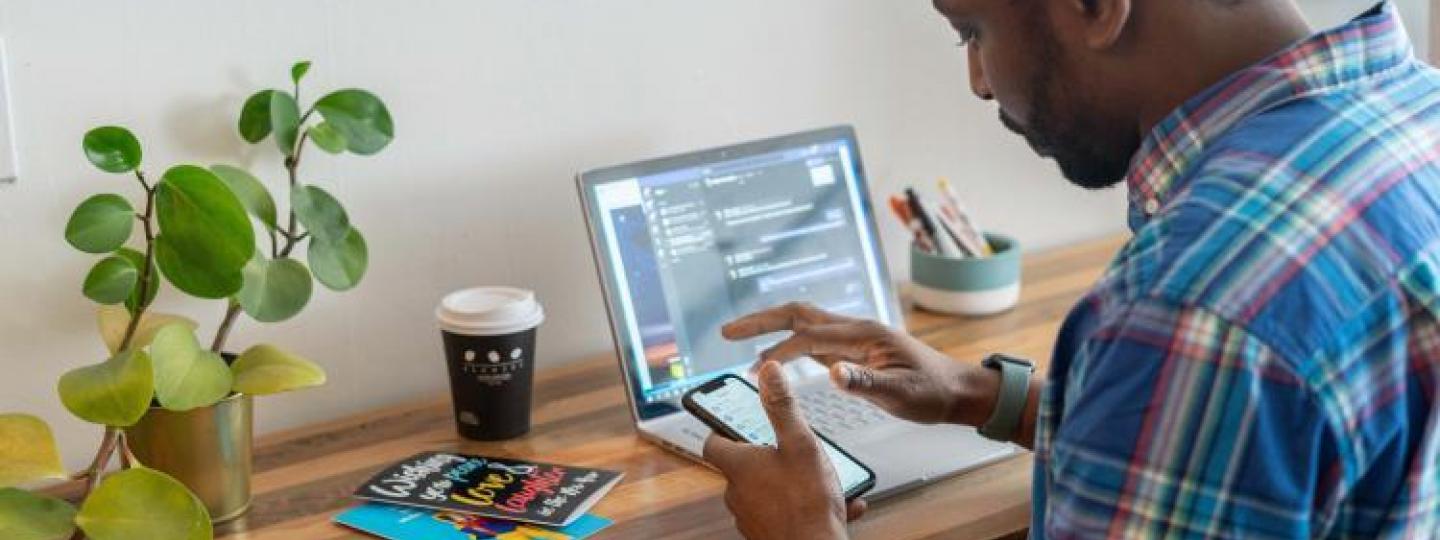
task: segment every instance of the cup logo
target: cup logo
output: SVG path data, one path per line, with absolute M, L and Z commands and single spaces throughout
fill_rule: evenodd
M 526 364 L 525 353 L 523 347 L 513 347 L 509 350 L 497 349 L 486 350 L 481 348 L 479 353 L 474 350 L 465 350 L 463 354 L 465 360 L 463 371 L 468 374 L 476 376 L 478 382 L 493 385 L 503 384 L 511 379 L 516 371 L 523 368 Z

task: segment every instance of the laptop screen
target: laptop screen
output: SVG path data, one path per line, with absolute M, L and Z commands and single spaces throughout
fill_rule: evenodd
M 877 242 L 857 146 L 850 128 L 831 129 L 583 174 L 581 182 L 618 346 L 642 419 L 673 412 L 673 401 L 692 387 L 718 375 L 747 367 L 778 338 L 735 343 L 723 339 L 718 330 L 724 323 L 748 313 L 792 301 L 807 301 L 832 312 L 894 324 L 895 315 L 890 289 Z

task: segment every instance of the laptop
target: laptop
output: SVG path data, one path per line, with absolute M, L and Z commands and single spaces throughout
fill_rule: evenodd
M 686 391 L 720 374 L 735 373 L 754 381 L 749 369 L 762 351 L 784 338 L 781 334 L 733 343 L 722 338 L 718 328 L 741 315 L 793 301 L 806 301 L 831 312 L 876 320 L 900 329 L 904 321 L 884 263 L 855 133 L 851 127 L 840 126 L 580 173 L 577 181 L 630 408 L 640 436 L 698 461 L 710 429 L 677 406 Z M 800 405 L 813 427 L 876 471 L 876 486 L 867 499 L 886 497 L 1012 455 L 1017 448 L 982 438 L 971 428 L 950 425 L 928 426 L 897 419 L 873 405 L 836 389 L 823 366 L 807 358 L 786 366 Z

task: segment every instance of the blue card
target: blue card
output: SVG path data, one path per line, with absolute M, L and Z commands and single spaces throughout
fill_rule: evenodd
M 393 540 L 582 540 L 609 526 L 613 521 L 591 514 L 584 514 L 568 526 L 561 528 L 554 528 L 519 522 L 500 520 L 450 512 L 436 511 L 378 503 L 368 503 L 348 509 L 334 518 L 335 522 L 373 535 Z

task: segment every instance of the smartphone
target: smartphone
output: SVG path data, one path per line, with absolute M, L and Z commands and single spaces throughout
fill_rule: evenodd
M 754 444 L 776 446 L 776 437 L 762 404 L 758 390 L 742 378 L 731 373 L 707 382 L 685 394 L 682 400 L 684 408 L 716 432 L 732 440 Z M 872 470 L 823 436 L 815 433 L 837 476 L 845 499 L 849 501 L 873 488 L 876 478 Z

